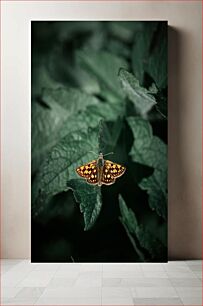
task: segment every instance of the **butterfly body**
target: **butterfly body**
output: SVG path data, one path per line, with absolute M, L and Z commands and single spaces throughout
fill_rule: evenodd
M 125 167 L 119 164 L 109 161 L 110 160 L 105 160 L 102 153 L 100 153 L 97 160 L 94 160 L 84 165 L 77 168 L 76 171 L 78 175 L 86 179 L 87 183 L 94 185 L 102 186 L 102 184 L 109 185 L 113 184 L 117 178 L 123 175 L 126 169 Z
M 97 161 L 97 169 L 98 173 L 97 174 L 98 186 L 101 186 L 102 184 L 102 176 L 105 163 L 105 161 L 103 157 L 103 155 L 104 154 L 100 153 L 98 158 Z

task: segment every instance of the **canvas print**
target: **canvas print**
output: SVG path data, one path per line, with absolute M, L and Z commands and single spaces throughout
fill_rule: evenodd
M 32 21 L 31 26 L 31 191 L 31 262 L 99 262 L 106 263 L 167 262 L 167 21 Z

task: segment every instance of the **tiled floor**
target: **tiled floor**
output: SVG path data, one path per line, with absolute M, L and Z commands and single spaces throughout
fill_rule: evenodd
M 1 305 L 128 305 L 198 305 L 202 305 L 202 261 L 184 261 L 170 262 L 166 264 L 76 264 L 32 264 L 25 260 L 1 260 L 1 294 L 2 298 Z

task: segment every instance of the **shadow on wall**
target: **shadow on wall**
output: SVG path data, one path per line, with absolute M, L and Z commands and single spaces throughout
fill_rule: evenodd
M 188 144 L 188 136 L 185 135 L 184 124 L 185 119 L 183 110 L 187 107 L 182 93 L 184 92 L 182 76 L 183 74 L 183 60 L 184 48 L 182 35 L 184 34 L 172 27 L 168 27 L 168 99 L 168 114 L 169 118 L 168 123 L 168 171 L 169 169 L 168 180 L 169 195 L 168 206 L 168 242 L 169 260 L 182 259 L 187 258 L 189 259 L 201 257 L 201 241 L 199 238 L 201 235 L 200 213 L 201 207 L 200 208 L 201 203 L 198 198 L 194 196 L 196 189 L 194 178 L 191 174 L 190 168 L 185 157 Z

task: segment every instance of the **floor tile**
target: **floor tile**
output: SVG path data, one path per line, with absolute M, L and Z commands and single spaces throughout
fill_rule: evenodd
M 135 278 L 143 277 L 143 272 L 141 271 L 137 272 L 131 271 L 104 271 L 103 273 L 103 277 L 106 278 L 133 278 L 137 277 Z
M 186 297 L 182 297 L 181 299 L 183 303 L 183 305 L 188 305 L 192 306 L 203 305 L 202 300 L 202 298 L 200 297 L 189 297 L 191 298 Z
M 75 286 L 74 285 L 76 281 L 76 278 L 68 278 L 62 277 L 64 278 L 57 278 L 55 277 L 48 283 L 47 288 L 63 288 Z
M 22 270 L 21 272 L 15 273 L 11 273 L 10 269 L 9 271 L 2 275 L 1 280 L 2 286 L 9 287 L 11 287 L 18 286 L 18 285 L 29 273 L 29 272 Z
M 66 297 L 71 298 L 78 298 L 78 296 L 81 298 L 92 297 L 97 298 L 101 297 L 101 288 L 98 288 L 96 287 L 92 289 L 91 287 L 82 287 L 76 286 L 74 287 L 63 288 L 53 289 L 45 289 L 41 297 L 54 298 L 62 298 Z
M 178 260 L 174 261 L 170 261 L 164 265 L 171 265 L 182 266 L 186 266 L 187 264 L 185 260 L 184 261 Z
M 70 279 L 76 278 L 78 277 L 80 272 L 79 270 L 77 271 L 70 270 L 70 271 L 66 269 L 64 270 L 57 270 L 57 271 L 54 276 L 55 277 L 59 278 L 58 277 L 62 278 L 60 277 L 64 278 L 62 277 L 67 278 L 72 278 Z
M 91 288 L 97 287 L 101 287 L 102 285 L 102 279 L 87 279 L 89 280 L 82 279 L 78 279 L 77 281 L 76 279 L 75 286 L 80 287 L 93 287 Z
M 46 264 L 32 264 L 33 268 L 33 271 L 54 271 L 54 272 L 58 270 L 59 268 L 59 264 L 54 264 L 56 263 L 50 264 L 52 263 L 48 263 Z
M 21 289 L 22 288 L 10 287 L 2 287 L 1 290 L 1 297 L 4 299 L 8 298 L 12 298 L 16 296 Z
M 127 297 L 131 296 L 131 292 L 130 288 L 118 287 L 103 287 L 102 290 L 102 298 L 129 298 Z
M 145 272 L 164 272 L 165 270 L 164 271 L 164 266 L 160 264 L 153 264 L 155 265 L 151 264 L 147 264 L 144 266 L 142 266 L 142 270 Z
M 196 297 L 201 297 L 202 295 L 202 287 L 176 287 L 175 289 L 180 297 L 182 298 L 183 297 L 189 297 L 187 298 Z
M 112 305 L 118 306 L 122 306 L 126 305 L 127 306 L 134 305 L 133 299 L 130 297 L 123 297 L 125 298 L 117 297 L 112 297 L 114 298 L 110 297 L 102 297 L 102 305 L 106 305 L 111 306 L 109 305 L 113 306 Z
M 39 298 L 42 294 L 44 290 L 44 288 L 42 287 L 25 287 L 23 288 L 17 293 L 16 298 L 30 298 L 28 297 L 35 298 L 35 297 Z
M 81 272 L 85 272 L 85 271 L 89 272 L 92 271 L 96 271 L 101 272 L 102 270 L 102 264 L 91 264 L 87 263 L 89 264 L 82 264 L 80 270 Z
M 202 260 L 187 260 L 185 261 L 187 265 L 191 266 L 192 265 L 198 265 L 202 264 Z M 178 260 L 177 262 L 179 262 Z
M 7 272 L 13 268 L 13 265 L 2 265 L 1 268 L 1 272 L 0 270 L 1 274 L 3 274 Z
M 191 271 L 190 267 L 186 265 L 179 265 L 181 266 L 177 265 L 166 265 L 164 268 L 165 271 L 168 272 L 185 272 L 190 273 Z
M 189 269 L 196 272 L 201 272 L 202 270 L 202 265 L 200 264 L 196 264 L 198 265 L 191 265 L 190 264 Z
M 102 276 L 102 272 L 100 271 L 83 271 L 81 272 L 80 272 L 78 276 L 80 277 L 78 278 L 101 278 Z
M 172 298 L 175 297 L 179 297 L 177 293 L 173 287 L 163 287 L 159 288 L 153 287 L 137 287 L 132 291 L 133 297 L 150 298 L 157 298 L 168 297 Z
M 131 272 L 138 273 L 142 271 L 142 269 L 140 265 L 138 264 L 104 264 L 103 267 L 103 272 Z
M 20 259 L 1 259 L 1 265 L 16 265 L 20 263 L 24 262 L 24 260 Z
M 59 272 L 61 271 L 70 273 L 68 272 L 78 272 L 82 271 L 82 270 L 84 266 L 84 265 L 76 263 L 70 263 L 66 264 L 59 264 L 58 270 Z
M 202 279 L 202 270 L 201 272 L 193 271 L 193 272 L 197 278 Z
M 130 278 L 128 279 L 123 279 L 121 283 L 121 284 L 125 283 L 127 285 L 125 286 L 134 287 L 170 287 L 171 285 L 171 283 L 169 279 L 150 278 Z
M 20 262 L 17 264 L 12 266 L 14 267 L 7 273 L 12 273 L 14 275 L 20 273 L 22 273 L 23 270 L 24 273 L 28 272 L 26 273 L 33 271 L 34 268 L 33 265 L 26 261 L 22 261 Z
M 9 304 L 9 299 L 7 298 L 1 298 L 1 305 L 7 305 L 8 302 Z
M 169 278 L 183 278 L 181 279 L 186 278 L 197 278 L 197 277 L 192 271 L 190 272 L 182 272 L 178 271 L 174 272 L 173 270 L 173 272 L 167 271 L 167 274 Z
M 134 298 L 134 305 L 148 305 L 152 306 L 161 305 L 168 305 L 172 306 L 173 305 L 183 305 L 183 303 L 181 299 L 179 298 Z
M 198 278 L 188 278 L 190 279 L 185 278 L 181 279 L 183 278 L 170 278 L 170 281 L 173 287 L 200 287 L 202 283 L 200 279 Z
M 103 278 L 102 281 L 102 286 L 105 287 L 122 287 L 121 282 L 122 284 L 123 280 L 122 278 Z
M 17 297 L 10 299 L 7 301 L 6 301 L 4 305 L 14 305 L 12 306 L 16 305 L 14 306 L 19 305 L 27 305 L 25 306 L 30 305 L 28 306 L 33 305 L 34 305 L 38 299 L 37 297 L 22 298 L 18 298 Z
M 147 277 L 152 278 L 168 278 L 168 276 L 166 272 L 164 271 L 144 271 L 143 274 L 144 277 L 149 278 Z
M 201 305 L 202 287 L 201 289 L 202 279 L 202 261 L 176 261 L 164 263 L 108 264 L 80 264 L 76 263 L 68 264 L 33 264 L 28 260 L 1 260 L 2 268 L 3 305 L 80 305 L 86 303 L 86 305 L 134 305 L 167 305 Z
M 45 272 L 39 271 L 33 271 L 29 273 L 28 276 L 23 279 L 18 285 L 18 286 L 23 287 L 46 287 L 50 281 L 53 277 L 54 273 L 53 271 L 43 271 Z
M 79 275 L 75 282 L 75 286 L 88 287 L 101 287 L 102 285 L 102 276 L 100 272 L 99 271 L 99 275 L 96 271 L 93 275 L 91 274 L 79 274 Z
M 56 306 L 61 305 L 71 305 L 69 306 L 77 305 L 81 306 L 82 305 L 86 305 L 91 306 L 89 305 L 100 306 L 101 304 L 101 298 L 89 297 L 75 297 L 57 298 L 49 298 L 41 297 L 40 300 L 39 298 L 35 304 L 36 305 L 52 305 Z

